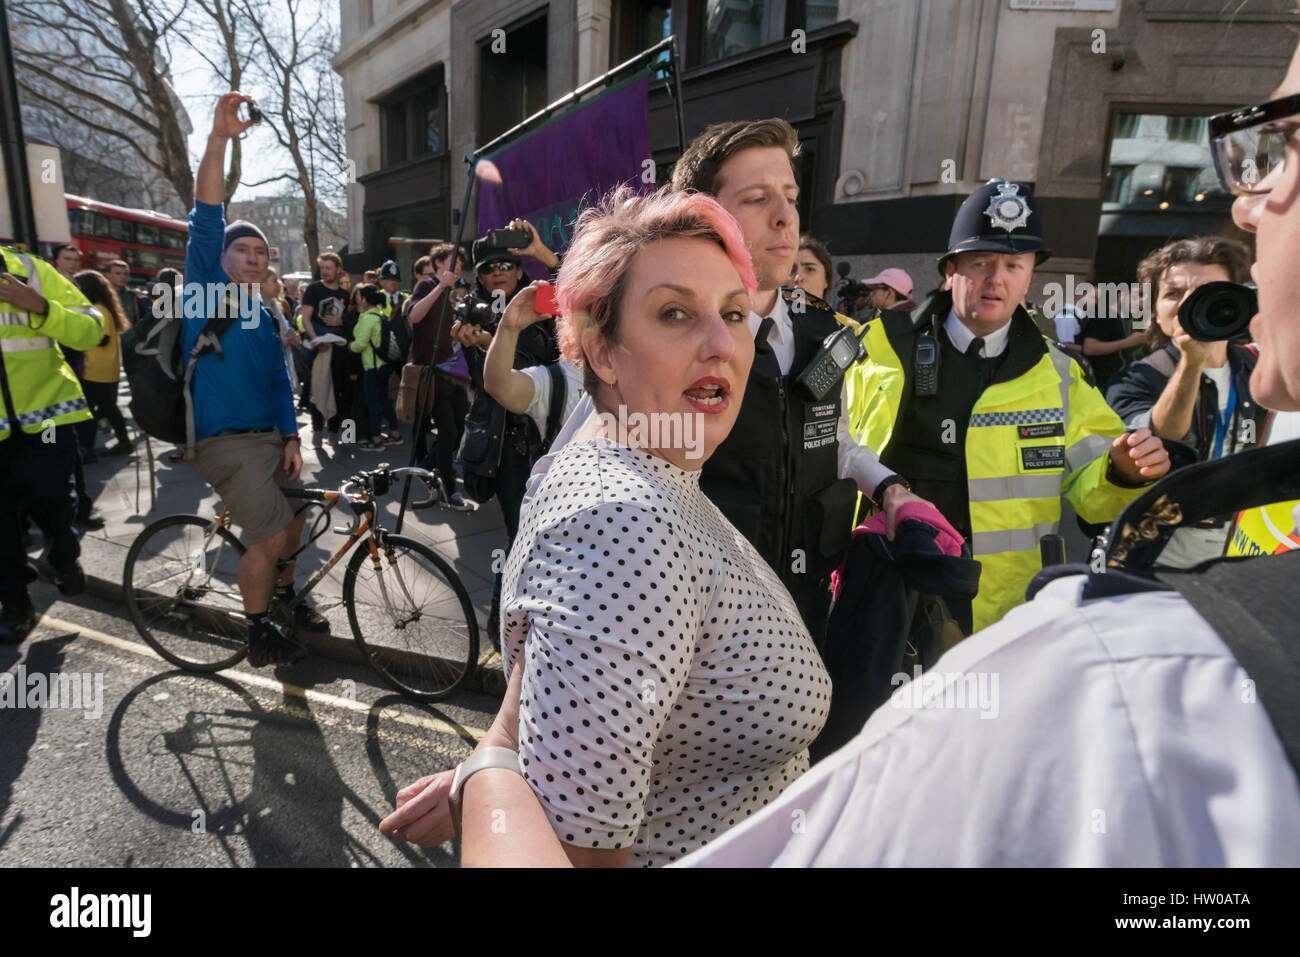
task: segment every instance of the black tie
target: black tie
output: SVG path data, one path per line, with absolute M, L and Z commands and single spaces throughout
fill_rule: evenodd
M 770 379 L 781 377 L 781 372 L 778 359 L 769 340 L 769 334 L 775 322 L 774 317 L 768 316 L 763 319 L 755 339 L 755 356 L 753 364 L 753 372 Z
M 985 341 L 982 337 L 975 337 L 968 346 L 965 355 L 975 359 L 976 365 L 978 388 L 981 395 L 988 384 L 990 367 L 988 360 L 981 356 L 981 351 Z

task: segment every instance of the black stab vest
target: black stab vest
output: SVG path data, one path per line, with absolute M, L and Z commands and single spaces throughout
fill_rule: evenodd
M 791 314 L 795 343 L 794 358 L 788 376 L 767 376 L 752 368 L 735 427 L 702 468 L 700 487 L 756 549 L 787 586 L 815 639 L 824 632 L 829 596 L 825 585 L 848 543 L 856 498 L 856 483 L 838 479 L 837 423 L 841 410 L 841 389 L 838 385 L 820 402 L 807 401 L 795 390 L 794 381 L 820 349 L 823 339 L 840 327 L 829 308 L 810 305 L 802 315 Z

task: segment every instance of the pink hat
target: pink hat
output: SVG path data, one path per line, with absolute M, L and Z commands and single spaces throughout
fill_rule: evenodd
M 904 270 L 897 268 L 887 268 L 877 276 L 863 281 L 866 286 L 881 284 L 887 285 L 906 299 L 910 299 L 913 289 L 913 282 L 908 274 Z

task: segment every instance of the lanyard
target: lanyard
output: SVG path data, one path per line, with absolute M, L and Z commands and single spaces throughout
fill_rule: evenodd
M 1229 382 L 1228 403 L 1225 411 L 1222 415 L 1216 404 L 1215 411 L 1215 439 L 1212 458 L 1217 459 L 1222 456 L 1224 442 L 1228 428 L 1235 414 L 1236 398 L 1235 375 L 1230 375 Z

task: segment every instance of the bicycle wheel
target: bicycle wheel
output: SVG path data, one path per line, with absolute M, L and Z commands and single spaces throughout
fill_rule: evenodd
M 387 534 L 377 562 L 371 558 L 368 539 L 349 560 L 341 592 L 353 634 L 374 668 L 390 686 L 410 697 L 422 701 L 439 701 L 450 697 L 462 687 L 476 668 L 479 636 L 475 612 L 464 585 L 449 564 L 423 543 L 399 536 Z
M 228 527 L 220 527 L 209 537 L 212 521 L 193 515 L 168 516 L 146 527 L 133 542 L 126 557 L 123 582 L 127 605 L 138 632 L 161 657 L 183 669 L 201 672 L 214 672 L 236 665 L 247 653 L 247 627 L 236 572 L 245 548 Z

